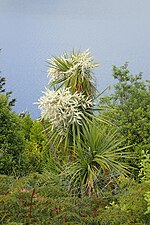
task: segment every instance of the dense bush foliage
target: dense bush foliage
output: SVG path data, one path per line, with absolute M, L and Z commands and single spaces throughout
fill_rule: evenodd
M 29 115 L 27 115 L 23 118 L 19 117 L 16 113 L 12 111 L 8 103 L 8 98 L 4 95 L 0 95 L 0 152 L 1 156 L 0 169 L 0 173 L 10 175 L 21 176 L 33 171 L 41 171 L 44 166 L 45 155 L 48 150 L 47 145 L 46 136 L 43 132 L 43 127 L 41 123 L 36 121 L 32 121 Z M 30 119 L 30 124 L 29 122 Z
M 22 123 L 21 119 L 13 112 L 12 112 L 8 103 L 8 98 L 4 95 L 0 95 L 0 152 L 1 156 L 0 169 L 0 173 L 9 175 L 14 174 L 19 175 L 21 172 L 23 168 L 22 167 L 22 155 L 24 148 L 25 144 Z
M 113 65 L 113 77 L 117 82 L 114 86 L 114 91 L 113 93 L 103 97 L 100 97 L 100 104 L 106 106 L 108 110 L 104 110 L 103 113 L 105 116 L 109 116 L 113 122 L 118 128 L 118 134 L 119 134 L 126 138 L 126 142 L 133 147 L 129 148 L 135 155 L 135 160 L 131 160 L 131 164 L 138 168 L 136 175 L 137 176 L 140 165 L 140 160 L 143 150 L 149 152 L 150 150 L 150 91 L 150 81 L 146 81 L 142 80 L 142 73 L 135 75 L 131 75 L 127 63 L 123 66 L 118 67 Z

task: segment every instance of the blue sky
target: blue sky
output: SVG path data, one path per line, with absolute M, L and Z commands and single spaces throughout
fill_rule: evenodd
M 77 49 L 85 50 L 89 48 L 95 59 L 100 65 L 95 74 L 99 92 L 115 82 L 112 77 L 112 65 L 122 65 L 128 60 L 131 72 L 136 73 L 143 72 L 143 79 L 150 79 L 150 23 L 150 1 L 148 0 L 64 0 L 0 0 L 0 26 L 1 30 L 0 41 L 0 47 L 2 51 L 0 55 L 0 69 L 2 73 L 7 79 L 7 89 L 13 91 L 13 95 L 17 100 L 15 108 L 17 112 L 28 110 L 33 118 L 37 118 L 40 114 L 37 105 L 32 104 L 42 95 L 42 91 L 48 82 L 47 75 L 47 65 L 46 60 L 52 56 L 60 56 L 64 51 L 69 52 L 73 49 Z

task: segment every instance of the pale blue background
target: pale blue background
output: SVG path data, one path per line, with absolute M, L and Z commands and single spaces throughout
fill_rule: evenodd
M 102 65 L 96 71 L 97 86 L 100 91 L 109 85 L 114 83 L 112 76 L 112 64 L 118 65 L 122 65 L 125 61 L 129 61 L 131 72 L 136 73 L 143 71 L 143 79 L 150 79 L 150 0 L 0 0 L 0 47 L 2 51 L 0 55 L 0 67 L 3 76 L 7 77 L 7 89 L 13 91 L 13 97 L 17 98 L 15 109 L 18 112 L 26 110 L 30 112 L 32 117 L 36 118 L 40 115 L 36 105 L 32 105 L 41 96 L 41 92 L 47 83 L 47 68 L 46 59 L 53 55 L 58 56 L 65 51 L 70 52 L 73 48 L 85 50 L 89 47 L 96 61 Z

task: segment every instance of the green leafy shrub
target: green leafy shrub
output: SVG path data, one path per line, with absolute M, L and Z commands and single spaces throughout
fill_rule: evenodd
M 130 148 L 130 151 L 134 152 L 136 156 L 134 160 L 130 161 L 131 165 L 133 165 L 140 170 L 140 157 L 142 151 L 150 151 L 150 122 L 149 118 L 150 106 L 149 101 L 150 103 L 150 81 L 144 81 L 142 78 L 142 73 L 134 75 L 131 74 L 128 68 L 128 63 L 123 64 L 125 65 L 118 67 L 113 65 L 113 76 L 117 83 L 113 86 L 114 90 L 113 93 L 103 97 L 100 97 L 100 106 L 105 106 L 106 108 L 103 112 L 105 116 L 109 116 L 111 118 L 118 128 L 118 134 L 123 135 L 126 139 L 127 145 L 132 145 L 132 148 Z M 137 178 L 139 172 L 138 169 L 134 176 Z
M 27 114 L 23 119 L 23 125 L 24 123 L 23 129 L 25 136 L 25 148 L 23 152 L 22 157 L 24 164 L 24 175 L 26 175 L 33 172 L 42 172 L 42 171 L 44 168 L 47 160 L 49 149 L 48 141 L 43 127 L 40 121 L 34 120 L 31 119 L 29 114 Z
M 145 198 L 146 202 L 147 200 L 147 209 L 145 213 L 146 214 L 150 214 L 150 191 L 148 191 L 147 193 L 146 191 Z
M 23 151 L 25 146 L 25 142 L 23 128 L 23 124 L 21 119 L 18 115 L 11 111 L 11 107 L 9 106 L 8 97 L 4 95 L 0 94 L 0 172 L 1 174 L 14 175 L 18 175 L 18 176 L 22 174 L 23 167 L 22 154 Z
M 140 177 L 142 182 L 144 183 L 148 183 L 150 186 L 150 154 L 148 152 L 144 152 L 143 150 L 142 154 L 141 167 L 139 174 L 139 178 Z M 150 191 L 146 191 L 144 197 L 145 195 L 145 200 L 147 203 L 147 209 L 145 213 L 146 214 L 150 214 Z
M 139 172 L 139 177 L 140 177 L 142 182 L 150 182 L 150 153 L 142 151 L 141 161 L 140 166 L 141 164 L 141 168 Z
M 114 197 L 114 201 L 110 203 L 110 206 L 106 206 L 105 210 L 99 209 L 99 217 L 98 221 L 101 221 L 100 225 L 101 224 L 113 224 L 117 225 L 124 224 L 124 225 L 131 224 L 142 224 L 140 225 L 146 224 L 144 225 L 150 224 L 150 214 L 145 214 L 146 208 L 147 210 L 147 205 L 145 199 L 145 193 L 149 190 L 150 186 L 150 184 L 146 183 L 143 183 L 139 184 L 133 180 L 123 178 L 123 179 L 120 184 L 121 191 L 115 196 Z

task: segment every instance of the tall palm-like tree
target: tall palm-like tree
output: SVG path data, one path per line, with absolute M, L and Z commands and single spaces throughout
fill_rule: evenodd
M 90 196 L 94 191 L 98 194 L 103 186 L 101 182 L 102 180 L 111 182 L 110 177 L 111 176 L 117 177 L 120 173 L 129 174 L 129 167 L 124 162 L 124 158 L 131 157 L 127 151 L 127 147 L 120 147 L 123 140 L 118 140 L 117 135 L 117 131 L 110 126 L 109 122 L 99 116 L 95 116 L 93 112 L 94 106 L 94 101 L 96 93 L 96 88 L 92 77 L 93 73 L 93 69 L 97 66 L 93 61 L 89 51 L 83 52 L 76 52 L 78 53 L 72 52 L 69 57 L 66 53 L 58 58 L 54 57 L 48 62 L 50 66 L 48 71 L 50 78 L 49 84 L 51 88 L 46 90 L 43 97 L 39 98 L 39 107 L 41 110 L 41 117 L 50 121 L 51 125 L 51 139 L 58 150 L 61 146 L 59 162 L 55 160 L 55 155 L 53 158 L 55 163 L 61 164 L 62 173 L 59 172 L 59 175 L 69 190 L 73 190 L 77 194 L 80 189 L 80 193 L 87 192 Z M 62 157 L 62 148 L 65 149 L 65 153 L 67 160 Z
M 61 57 L 54 57 L 48 61 L 49 65 L 48 73 L 50 78 L 49 86 L 54 89 L 52 90 L 46 89 L 45 95 L 39 99 L 39 107 L 42 113 L 42 119 L 48 119 L 52 124 L 52 137 L 54 142 L 57 143 L 57 147 L 64 140 L 66 150 L 66 146 L 71 145 L 75 146 L 75 140 L 78 132 L 82 132 L 83 121 L 86 125 L 91 118 L 93 113 L 93 103 L 96 92 L 95 84 L 93 78 L 93 69 L 98 65 L 94 63 L 89 50 L 83 52 L 78 51 L 76 54 L 74 51 L 68 56 L 65 52 Z

